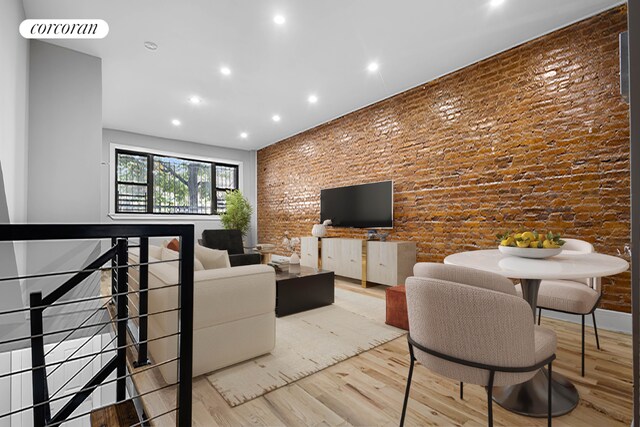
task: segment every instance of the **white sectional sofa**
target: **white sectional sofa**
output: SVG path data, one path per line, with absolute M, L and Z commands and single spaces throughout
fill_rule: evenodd
M 199 376 L 270 352 L 275 347 L 275 310 L 276 290 L 274 269 L 266 265 L 254 265 L 231 267 L 225 254 L 197 245 L 196 257 L 205 269 L 194 271 L 194 326 L 193 349 L 193 376 Z M 149 265 L 149 313 L 170 309 L 178 306 L 178 287 L 155 290 L 151 289 L 178 283 L 178 267 L 176 263 Z M 178 312 L 173 312 L 149 316 L 148 336 L 150 340 L 177 332 Z M 172 337 L 148 342 L 149 354 L 155 364 L 177 357 L 177 335 Z M 167 383 L 177 383 L 176 363 L 170 363 L 158 367 Z M 167 248 L 150 245 L 149 252 L 150 261 L 167 260 Z M 130 267 L 131 286 L 135 288 L 139 273 Z M 132 248 L 130 256 L 132 262 L 138 262 L 138 251 Z

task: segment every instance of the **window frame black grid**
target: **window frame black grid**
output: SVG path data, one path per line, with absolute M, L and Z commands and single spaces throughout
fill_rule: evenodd
M 237 190 L 241 190 L 239 178 L 240 168 L 240 164 L 234 163 L 227 161 L 217 161 L 198 158 L 191 158 L 186 156 L 156 152 L 138 151 L 134 149 L 120 148 L 115 148 L 114 153 L 115 162 L 114 169 L 114 213 L 121 215 L 138 215 L 143 216 L 147 215 L 162 216 L 197 216 L 208 217 L 220 215 L 223 212 L 218 212 L 217 192 L 231 190 L 233 189 L 225 187 L 218 187 L 216 176 L 216 167 L 221 166 L 235 169 L 235 185 Z M 154 161 L 154 157 L 170 158 L 180 160 L 207 164 L 210 166 L 211 182 L 210 190 L 211 204 L 211 213 L 177 212 L 154 212 L 154 178 L 153 173 Z M 120 181 L 118 172 L 119 158 L 120 154 L 144 157 L 147 161 L 147 176 L 146 183 L 134 183 L 127 181 Z M 144 212 L 127 211 L 120 210 L 120 200 L 119 185 L 133 185 L 145 187 L 147 192 L 146 208 Z

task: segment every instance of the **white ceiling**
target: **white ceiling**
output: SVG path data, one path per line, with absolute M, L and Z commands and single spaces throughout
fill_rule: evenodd
M 56 44 L 103 58 L 103 126 L 157 136 L 243 149 L 260 148 L 450 72 L 623 2 L 619 0 L 506 0 L 499 6 L 491 7 L 492 0 L 108 0 L 23 0 L 27 18 L 93 18 L 108 21 L 110 34 L 103 40 L 53 40 Z M 158 50 L 152 53 L 143 47 L 145 41 L 157 42 Z M 373 74 L 366 70 L 371 60 L 379 62 L 379 70 Z M 279 26 L 272 20 L 277 13 L 286 17 L 286 24 Z M 193 106 L 187 99 L 198 94 L 205 102 Z M 232 71 L 231 76 L 222 76 L 220 66 L 228 66 Z M 311 106 L 306 99 L 313 93 L 319 101 Z M 282 116 L 279 124 L 271 121 L 274 114 Z M 170 123 L 175 117 L 183 123 L 177 127 Z M 245 141 L 238 136 L 244 131 L 250 135 Z

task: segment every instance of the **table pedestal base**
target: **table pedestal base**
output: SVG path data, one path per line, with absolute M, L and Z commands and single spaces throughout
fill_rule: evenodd
M 548 393 L 548 372 L 546 368 L 542 368 L 532 379 L 524 383 L 510 386 L 494 387 L 493 392 L 493 400 L 507 410 L 523 415 L 533 417 L 547 417 L 548 411 L 547 399 Z M 565 377 L 553 371 L 552 380 L 552 416 L 554 417 L 566 414 L 575 408 L 579 401 L 579 394 L 574 385 Z

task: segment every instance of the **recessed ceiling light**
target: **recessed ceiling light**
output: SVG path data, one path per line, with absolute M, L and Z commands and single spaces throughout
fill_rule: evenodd
M 319 98 L 315 95 L 313 94 L 308 97 L 308 102 L 312 104 L 313 104 L 317 103 L 318 99 Z
M 200 104 L 202 101 L 202 99 L 197 96 L 194 95 L 194 96 L 189 97 L 189 102 L 191 102 L 193 104 Z
M 220 68 L 221 75 L 222 74 L 226 76 L 229 76 L 231 73 L 231 71 L 229 67 L 224 66 Z
M 272 119 L 275 122 L 279 122 L 281 119 L 282 118 L 278 115 L 274 115 L 273 114 Z
M 174 126 L 179 126 L 181 125 L 181 121 L 177 119 L 172 119 L 171 122 Z
M 241 132 L 240 134 L 240 138 L 245 139 L 249 138 L 248 137 L 248 133 L 246 132 Z
M 503 4 L 505 0 L 491 0 L 490 4 L 492 8 L 493 7 L 497 7 Z
M 158 48 L 157 44 L 151 41 L 145 41 L 144 43 L 144 47 L 149 50 L 152 51 L 158 50 L 156 49 Z
M 278 25 L 283 25 L 286 21 L 285 17 L 282 15 L 279 14 L 274 16 L 273 21 Z
M 372 62 L 367 66 L 367 70 L 370 72 L 374 72 L 378 70 L 379 68 L 379 64 L 376 62 Z

